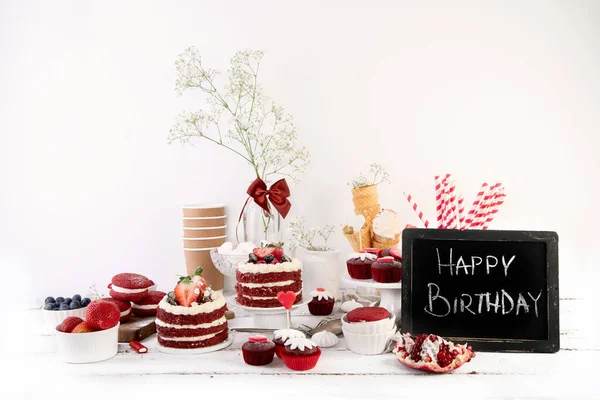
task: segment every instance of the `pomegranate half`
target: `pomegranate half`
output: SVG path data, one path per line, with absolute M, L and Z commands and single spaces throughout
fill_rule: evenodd
M 394 348 L 393 352 L 401 363 L 412 368 L 430 372 L 441 373 L 451 371 L 470 361 L 475 355 L 470 346 L 464 345 L 454 345 L 453 343 L 433 334 L 421 334 L 414 340 L 409 333 L 402 335 L 402 340 L 398 342 Z

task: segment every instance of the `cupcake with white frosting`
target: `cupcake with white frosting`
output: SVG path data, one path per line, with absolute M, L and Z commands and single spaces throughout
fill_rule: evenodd
M 377 259 L 377 255 L 367 252 L 362 252 L 360 253 L 354 253 L 350 254 L 348 260 L 346 261 L 347 267 L 348 272 L 351 278 L 355 279 L 359 279 L 363 280 L 372 278 L 371 271 L 371 266 Z
M 313 291 L 309 294 L 312 296 L 312 300 L 308 303 L 308 307 L 309 311 L 312 315 L 318 316 L 322 316 L 329 315 L 332 313 L 335 301 L 334 296 L 323 288 L 318 288 Z
M 274 331 L 273 341 L 276 345 L 275 352 L 278 358 L 282 358 L 281 353 L 285 346 L 285 342 L 290 339 L 295 338 L 306 338 L 305 334 L 299 330 L 291 329 L 281 329 Z
M 293 370 L 300 371 L 310 370 L 315 367 L 321 354 L 321 350 L 316 343 L 309 339 L 303 338 L 293 338 L 287 340 L 282 355 L 283 360 L 287 367 Z

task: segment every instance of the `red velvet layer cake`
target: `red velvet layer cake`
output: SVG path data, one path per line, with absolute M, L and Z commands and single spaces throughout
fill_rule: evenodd
M 273 247 L 258 248 L 250 255 L 247 263 L 240 263 L 236 273 L 237 283 L 235 287 L 237 294 L 237 302 L 248 307 L 267 308 L 282 307 L 277 298 L 277 293 L 281 291 L 291 291 L 297 294 L 295 303 L 302 301 L 302 266 L 299 260 L 290 258 L 284 255 L 282 249 Z
M 182 277 L 175 290 L 163 298 L 158 305 L 156 322 L 156 327 L 159 344 L 166 347 L 188 349 L 212 346 L 227 340 L 228 334 L 228 324 L 224 315 L 227 309 L 223 295 L 208 288 L 204 289 L 202 285 L 197 284 L 193 277 Z

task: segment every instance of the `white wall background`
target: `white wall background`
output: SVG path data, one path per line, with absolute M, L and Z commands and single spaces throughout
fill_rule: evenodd
M 580 296 L 598 283 L 587 277 L 598 274 L 598 152 L 600 148 L 600 2 L 593 1 L 420 2 L 416 1 L 307 1 L 294 3 L 275 1 L 101 1 L 2 1 L 0 5 L 0 265 L 9 275 L 1 284 L 36 298 L 85 291 L 90 284 L 105 285 L 114 273 L 129 271 L 146 273 L 166 289 L 184 269 L 181 241 L 181 204 L 193 202 L 226 202 L 230 216 L 238 214 L 252 171 L 226 151 L 199 141 L 194 147 L 168 146 L 166 138 L 176 115 L 186 107 L 202 103 L 175 96 L 174 58 L 191 44 L 199 48 L 207 64 L 224 71 L 233 52 L 245 48 L 266 50 L 260 80 L 267 93 L 295 117 L 300 140 L 312 152 L 312 161 L 299 186 L 293 188 L 291 217 L 304 216 L 311 225 L 342 224 L 353 215 L 348 181 L 375 160 L 387 166 L 393 183 L 380 189 L 383 206 L 397 209 L 408 223 L 418 223 L 400 194 L 410 190 L 430 215 L 434 214 L 433 175 L 451 171 L 469 202 L 483 181 L 503 181 L 510 196 L 492 227 L 502 229 L 556 230 L 560 236 L 561 296 Z M 332 243 L 345 252 L 351 250 L 340 234 Z M 228 220 L 233 233 L 234 217 Z

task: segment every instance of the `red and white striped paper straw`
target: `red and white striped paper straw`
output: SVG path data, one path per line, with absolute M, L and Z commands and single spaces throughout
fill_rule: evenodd
M 464 229 L 465 227 L 465 220 L 464 209 L 465 211 L 464 202 L 464 197 L 461 193 L 458 197 L 458 212 L 459 218 L 458 229 Z
M 487 230 L 490 224 L 499 210 L 500 206 L 504 203 L 504 200 L 506 196 L 504 188 L 501 188 L 499 192 L 495 197 L 494 201 L 483 225 L 483 230 Z
M 466 224 L 466 228 L 471 228 L 471 225 L 475 217 L 479 207 L 484 195 L 486 192 L 488 188 L 488 183 L 484 182 L 481 187 L 472 205 L 472 206 L 467 215 L 465 223 Z
M 404 193 L 404 195 L 409 203 L 411 207 L 415 212 L 419 218 L 423 223 L 426 229 L 429 225 L 429 222 L 424 216 L 423 212 L 422 212 L 417 204 L 412 197 L 412 196 L 413 195 Z
M 447 174 L 443 176 L 439 175 L 435 176 L 436 208 L 436 216 L 438 224 L 439 229 L 443 228 L 443 212 L 444 208 L 443 199 L 443 188 L 444 182 L 451 174 Z
M 481 202 L 471 225 L 471 228 L 480 229 L 482 228 L 496 196 L 498 194 L 501 183 L 496 183 L 490 187 L 484 196 Z

